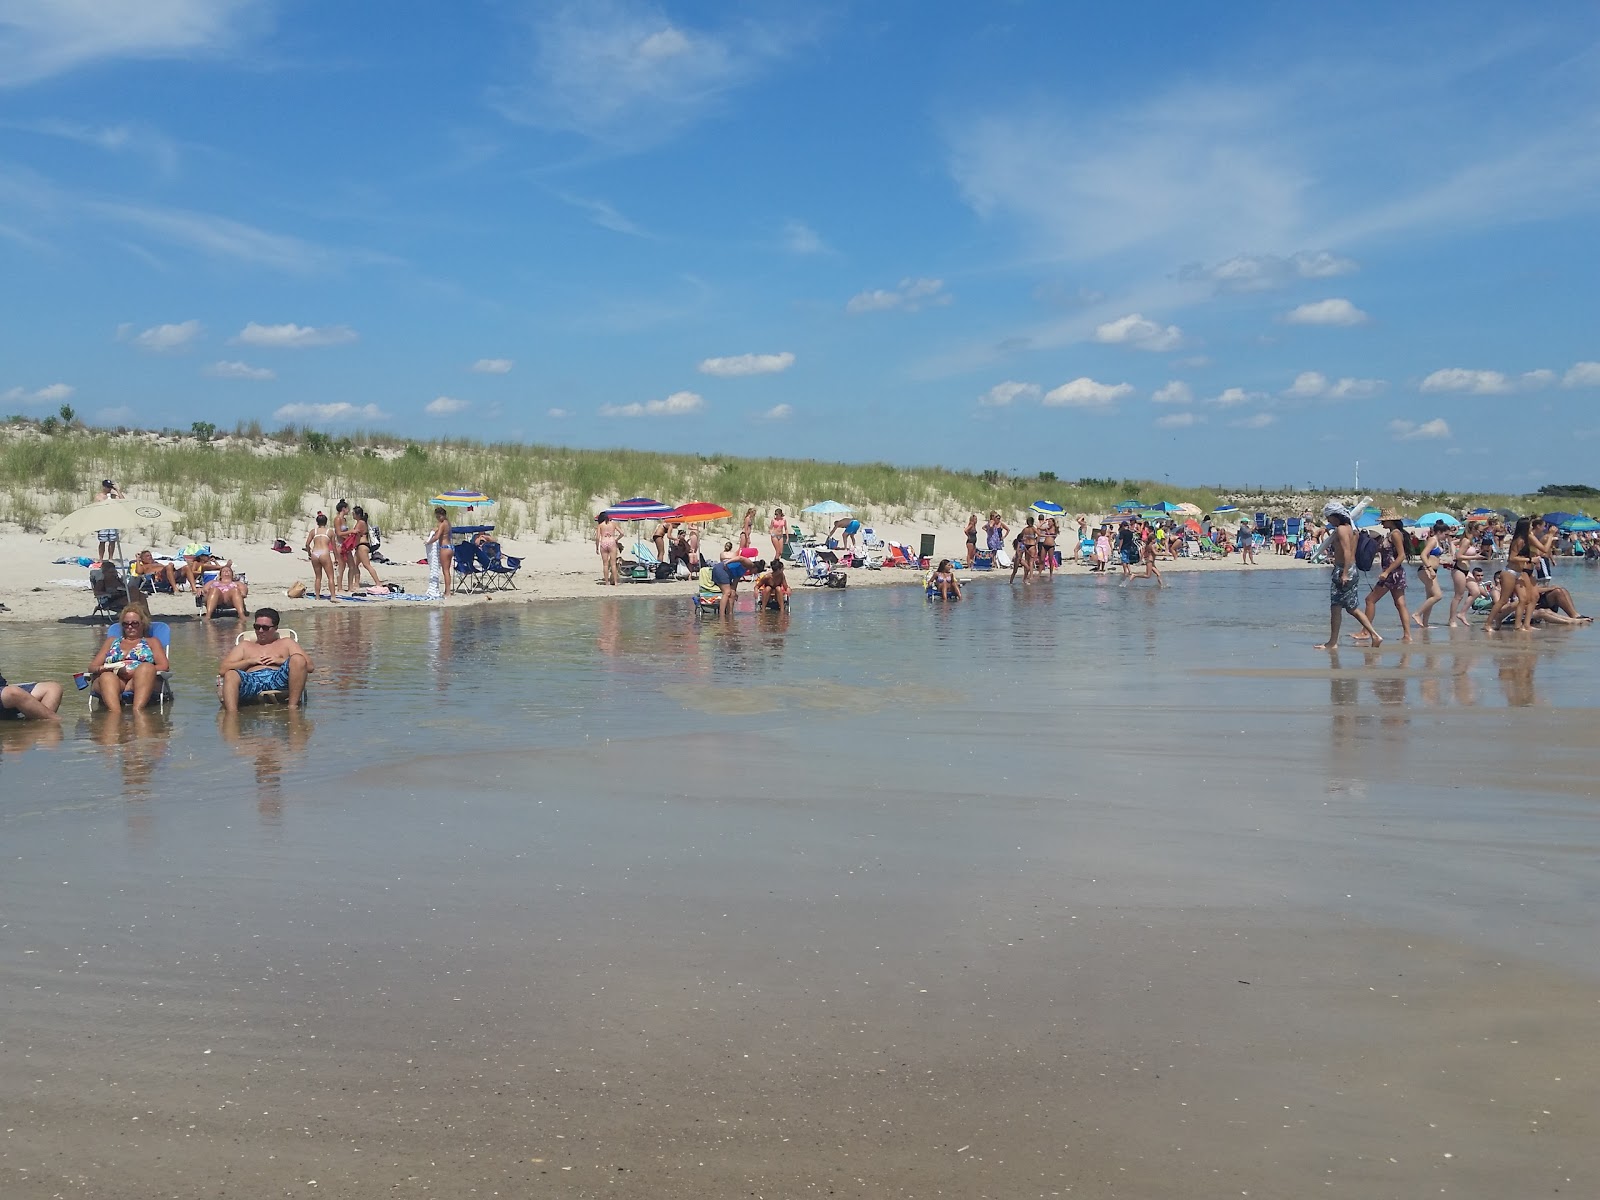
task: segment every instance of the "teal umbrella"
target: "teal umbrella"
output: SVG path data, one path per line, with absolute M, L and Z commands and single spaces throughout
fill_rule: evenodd
M 1461 520 L 1449 514 L 1441 512 L 1430 512 L 1421 515 L 1415 519 L 1414 526 L 1430 528 L 1436 523 L 1441 521 L 1453 529 L 1461 529 Z

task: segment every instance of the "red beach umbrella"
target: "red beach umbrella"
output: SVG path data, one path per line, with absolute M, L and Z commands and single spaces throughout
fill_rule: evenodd
M 673 518 L 686 523 L 708 522 L 732 517 L 731 511 L 722 506 L 708 502 L 688 502 L 678 506 Z

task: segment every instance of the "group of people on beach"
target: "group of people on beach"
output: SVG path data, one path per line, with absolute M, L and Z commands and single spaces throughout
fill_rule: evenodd
M 330 602 L 337 602 L 340 588 L 352 593 L 361 587 L 361 572 L 365 570 L 375 587 L 384 587 L 373 560 L 373 535 L 368 515 L 362 506 L 349 504 L 343 497 L 337 502 L 332 520 L 324 513 L 318 510 L 302 546 L 309 558 L 313 576 L 312 598 L 321 598 L 325 578 Z M 447 527 L 444 548 L 438 552 L 445 563 L 445 594 L 449 594 L 449 536 Z M 442 517 L 444 510 L 436 507 L 435 517 Z

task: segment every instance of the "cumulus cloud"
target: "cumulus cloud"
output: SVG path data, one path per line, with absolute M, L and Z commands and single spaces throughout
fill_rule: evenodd
M 1568 388 L 1591 387 L 1600 387 L 1600 362 L 1584 361 L 1575 364 L 1567 370 L 1562 379 L 1562 386 Z
M 1277 415 L 1267 412 L 1259 412 L 1249 416 L 1230 422 L 1233 427 L 1243 429 L 1262 429 L 1270 426 L 1277 422 Z
M 272 369 L 252 366 L 240 361 L 217 361 L 204 369 L 204 374 L 216 378 L 262 381 L 269 381 L 278 378 Z
M 1287 257 L 1269 254 L 1239 255 L 1209 266 L 1196 264 L 1182 268 L 1178 275 L 1185 280 L 1212 283 L 1219 292 L 1248 292 L 1278 289 L 1300 280 L 1330 278 L 1350 274 L 1360 269 L 1355 261 L 1326 250 L 1298 252 Z
M 513 360 L 505 358 L 480 358 L 469 367 L 470 371 L 477 373 L 502 375 L 510 372 L 514 365 Z
M 1182 345 L 1183 339 L 1182 331 L 1175 325 L 1163 326 L 1146 319 L 1140 313 L 1133 313 L 1097 326 L 1094 333 L 1094 340 L 1099 343 L 1124 345 L 1143 350 L 1161 352 L 1175 349 Z
M 1332 400 L 1354 400 L 1371 398 L 1381 393 L 1387 386 L 1386 381 L 1379 379 L 1361 379 L 1349 377 L 1331 380 L 1320 372 L 1308 371 L 1298 374 L 1291 386 L 1281 393 L 1285 398 L 1301 400 L 1319 399 Z
M 1201 422 L 1204 418 L 1191 411 L 1181 411 L 1162 415 L 1153 422 L 1157 428 L 1168 429 L 1189 427 Z
M 793 414 L 793 407 L 788 404 L 777 404 L 762 414 L 763 420 L 774 421 L 785 421 L 791 418 Z
M 1159 404 L 1169 404 L 1186 405 L 1193 402 L 1193 392 L 1189 384 L 1183 381 L 1173 380 L 1157 389 L 1151 396 L 1152 401 Z
M 897 310 L 915 312 L 927 307 L 949 305 L 954 298 L 945 291 L 942 280 L 923 278 L 902 280 L 896 289 L 864 291 L 851 298 L 846 305 L 846 312 L 853 315 L 877 311 Z
M 1388 427 L 1394 439 L 1399 441 L 1447 439 L 1453 435 L 1448 424 L 1442 417 L 1419 423 L 1398 419 L 1390 421 Z
M 1241 406 L 1245 404 L 1267 399 L 1262 393 L 1250 391 L 1239 387 L 1228 387 L 1216 396 L 1209 398 L 1206 403 L 1222 408 L 1232 408 Z
M 130 334 L 127 340 L 142 350 L 159 353 L 186 350 L 202 334 L 202 326 L 198 320 L 189 320 L 181 323 L 156 325 L 136 334 Z
M 1556 372 L 1546 369 L 1531 370 L 1513 378 L 1500 371 L 1459 368 L 1445 368 L 1433 372 L 1422 380 L 1418 390 L 1427 393 L 1457 393 L 1477 395 L 1504 395 L 1519 391 L 1533 391 L 1542 389 L 1556 383 Z M 1578 368 L 1593 367 L 1597 364 L 1577 364 L 1562 380 L 1563 386 L 1584 386 L 1580 383 L 1568 383 L 1576 370 L 1578 379 L 1583 379 L 1586 373 Z M 1595 369 L 1594 377 L 1600 380 L 1600 369 Z
M 980 397 L 979 404 L 985 407 L 1002 407 L 1010 405 L 1019 398 L 1035 399 L 1041 395 L 1041 389 L 1037 384 L 1013 381 L 1006 381 L 995 385 Z
M 1117 401 L 1133 394 L 1134 388 L 1126 383 L 1104 384 L 1087 377 L 1080 377 L 1055 388 L 1045 394 L 1042 399 L 1043 405 L 1051 407 L 1066 407 L 1107 410 L 1113 407 Z
M 1286 313 L 1283 319 L 1290 324 L 1345 327 L 1363 324 L 1371 318 L 1345 298 L 1330 298 L 1300 305 Z
M 678 416 L 700 412 L 704 407 L 704 400 L 700 395 L 686 390 L 671 394 L 664 399 L 620 405 L 602 405 L 598 412 L 603 417 L 630 418 L 652 416 Z
M 374 404 L 358 406 L 347 402 L 327 403 L 292 403 L 279 407 L 273 414 L 277 420 L 325 424 L 349 423 L 359 420 L 381 420 L 387 415 Z
M 746 354 L 735 356 L 706 358 L 699 363 L 698 370 L 702 373 L 719 377 L 739 377 L 784 372 L 795 363 L 795 355 L 789 351 L 773 354 Z
M 470 402 L 453 397 L 441 395 L 428 403 L 424 408 L 424 412 L 432 416 L 447 416 L 461 413 L 470 407 Z
M 54 383 L 32 391 L 19 387 L 14 387 L 0 394 L 0 403 L 28 405 L 40 405 L 64 402 L 72 396 L 75 390 L 72 386 L 61 383 Z
M 266 348 L 285 348 L 292 349 L 341 345 L 357 340 L 358 334 L 348 326 L 340 325 L 320 327 L 302 326 L 292 323 L 267 326 L 252 321 L 231 341 L 235 343 Z

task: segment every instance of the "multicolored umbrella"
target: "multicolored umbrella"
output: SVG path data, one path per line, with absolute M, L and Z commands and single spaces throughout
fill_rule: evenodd
M 1061 516 L 1064 512 L 1063 506 L 1044 500 L 1034 501 L 1029 510 L 1036 514 L 1044 516 Z
M 676 518 L 677 511 L 673 506 L 645 497 L 635 497 L 620 502 L 604 510 L 602 515 L 613 520 L 626 521 Z
M 473 489 L 459 489 L 438 493 L 428 502 L 434 506 L 467 508 L 492 505 L 496 502 L 480 491 Z
M 689 502 L 678 506 L 674 513 L 675 519 L 687 523 L 697 523 L 730 518 L 732 514 L 728 509 L 710 502 Z

